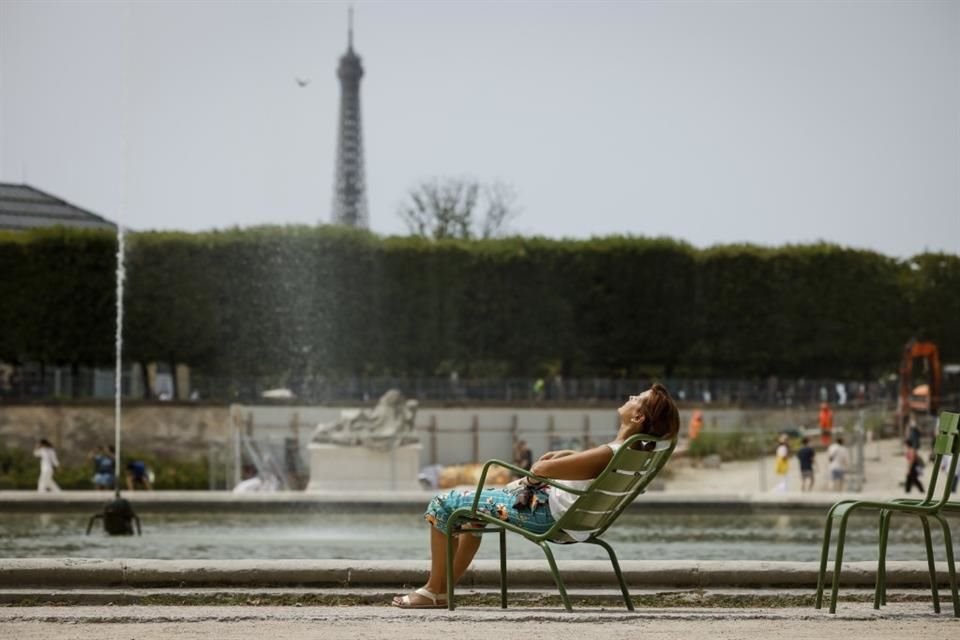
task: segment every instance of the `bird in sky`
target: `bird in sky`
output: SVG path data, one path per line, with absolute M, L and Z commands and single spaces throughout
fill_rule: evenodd
M 310 78 L 304 78 L 296 77 L 295 79 L 297 84 L 299 87 L 303 87 L 307 86 L 310 82 Z

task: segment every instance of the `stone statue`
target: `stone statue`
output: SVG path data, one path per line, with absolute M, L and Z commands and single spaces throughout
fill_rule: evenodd
M 417 400 L 406 400 L 398 390 L 389 390 L 380 398 L 374 409 L 362 409 L 355 412 L 343 412 L 340 418 L 330 423 L 318 425 L 313 433 L 311 441 L 315 443 L 332 444 L 351 447 L 364 446 L 375 450 L 386 451 L 398 446 L 418 442 L 414 421 L 418 405 Z

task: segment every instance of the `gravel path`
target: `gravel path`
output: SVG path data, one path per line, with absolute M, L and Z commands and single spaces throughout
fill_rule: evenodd
M 0 636 L 25 640 L 39 640 L 59 637 L 80 640 L 144 640 L 156 638 L 239 640 L 263 639 L 384 640 L 416 640 L 445 637 L 482 637 L 533 640 L 567 638 L 582 640 L 626 640 L 668 638 L 754 638 L 766 640 L 790 640 L 863 637 L 880 640 L 910 637 L 951 638 L 960 633 L 960 621 L 946 614 L 934 615 L 927 604 L 900 603 L 875 611 L 867 604 L 844 603 L 837 616 L 807 608 L 759 609 L 646 609 L 631 613 L 598 609 L 568 613 L 551 609 L 512 609 L 464 608 L 452 613 L 445 611 L 404 611 L 383 607 L 69 607 L 0 608 Z

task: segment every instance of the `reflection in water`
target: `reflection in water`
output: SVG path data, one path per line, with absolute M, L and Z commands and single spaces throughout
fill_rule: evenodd
M 427 559 L 427 528 L 417 514 L 298 513 L 150 514 L 141 537 L 108 537 L 99 529 L 89 536 L 84 535 L 87 516 L 80 514 L 8 514 L 0 520 L 0 557 L 74 557 L 97 558 L 211 559 Z M 605 536 L 614 545 L 622 560 L 698 559 L 703 560 L 769 560 L 814 561 L 818 559 L 823 523 L 822 515 L 747 515 L 743 514 L 645 515 L 633 513 L 625 515 Z M 894 518 L 888 557 L 892 560 L 922 560 L 922 531 L 915 518 Z M 852 517 L 844 558 L 851 561 L 876 559 L 876 516 L 865 515 Z M 591 545 L 575 545 L 558 549 L 560 559 L 604 559 L 605 552 Z M 542 552 L 534 545 L 508 537 L 508 554 L 516 558 L 542 558 Z M 496 538 L 481 546 L 480 558 L 497 558 Z

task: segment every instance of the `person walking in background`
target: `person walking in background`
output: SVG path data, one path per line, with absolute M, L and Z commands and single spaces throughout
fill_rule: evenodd
M 60 465 L 56 452 L 52 444 L 45 438 L 39 441 L 37 446 L 33 452 L 36 457 L 40 458 L 40 474 L 38 480 L 38 492 L 44 492 L 48 491 L 55 492 L 60 492 L 60 488 L 53 478 L 54 472 Z
M 808 492 L 813 490 L 814 482 L 814 464 L 815 454 L 814 450 L 810 445 L 808 437 L 803 437 L 801 447 L 796 454 L 799 464 L 801 476 L 801 492 Z
M 690 441 L 696 440 L 703 427 L 704 422 L 702 410 L 694 410 L 688 424 L 688 437 Z
M 908 418 L 907 437 L 907 444 L 914 449 L 919 451 L 921 442 L 921 432 L 917 422 L 916 414 L 912 411 L 911 411 Z
M 907 463 L 907 473 L 905 483 L 905 492 L 910 493 L 912 487 L 916 486 L 919 492 L 923 493 L 925 489 L 920 480 L 924 464 L 918 450 L 914 447 L 910 437 L 904 441 L 905 447 L 905 456 Z
M 543 378 L 537 378 L 534 382 L 532 387 L 533 395 L 534 400 L 538 402 L 543 401 L 545 394 L 545 383 Z
M 827 447 L 831 445 L 832 440 L 833 418 L 833 413 L 828 403 L 824 402 L 821 404 L 818 419 L 821 437 L 821 443 L 823 447 Z
M 960 483 L 960 463 L 958 463 L 951 485 L 951 493 L 957 492 L 958 487 L 958 483 Z M 941 468 L 941 472 L 944 474 L 948 473 L 952 457 L 952 455 L 947 454 L 942 457 Z
M 830 446 L 827 451 L 831 484 L 833 490 L 839 492 L 844 491 L 845 476 L 849 466 L 849 451 L 844 445 L 844 439 L 839 435 Z
M 788 444 L 788 436 L 785 434 L 781 434 L 778 440 L 778 444 L 775 454 L 775 474 L 779 480 L 772 491 L 779 493 L 785 493 L 788 489 L 788 482 L 789 460 L 790 452 Z

